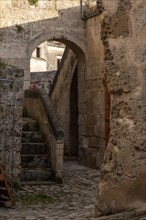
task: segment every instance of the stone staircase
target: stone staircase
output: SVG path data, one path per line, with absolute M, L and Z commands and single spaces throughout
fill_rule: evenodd
M 28 183 L 34 183 L 48 182 L 51 178 L 51 170 L 48 157 L 46 146 L 44 142 L 43 143 L 43 138 L 38 125 L 37 121 L 25 116 L 24 118 L 23 116 L 22 138 L 21 160 L 22 171 L 21 174 L 21 182 Z

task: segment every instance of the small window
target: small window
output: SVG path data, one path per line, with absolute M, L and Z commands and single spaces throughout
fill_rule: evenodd
M 36 57 L 40 58 L 41 56 L 41 48 L 37 47 L 36 50 Z

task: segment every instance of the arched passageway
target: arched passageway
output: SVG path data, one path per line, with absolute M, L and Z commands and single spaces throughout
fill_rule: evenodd
M 61 64 L 63 68 L 67 65 L 66 71 L 69 79 L 68 80 L 67 85 L 66 85 L 67 80 L 63 82 L 61 78 L 57 80 L 62 82 L 58 85 L 56 85 L 56 89 L 55 93 L 53 90 L 53 95 L 51 91 L 51 98 L 56 108 L 56 111 L 58 108 L 59 117 L 68 119 L 68 127 L 72 126 L 69 121 L 70 121 L 70 118 L 68 118 L 69 114 L 69 111 L 72 116 L 70 117 L 73 117 L 73 115 L 80 114 L 79 104 L 78 100 L 74 97 L 73 93 L 71 98 L 70 94 L 75 87 L 76 87 L 76 93 L 78 89 L 78 88 L 82 89 L 81 84 L 85 76 L 86 68 L 86 57 L 85 53 L 86 49 L 85 43 L 83 38 L 82 41 L 79 37 L 73 34 L 68 33 L 64 33 L 61 31 L 54 32 L 52 33 L 50 32 L 44 33 L 38 36 L 29 43 L 27 50 L 28 55 L 29 59 L 30 59 L 33 52 L 39 45 L 46 41 L 50 42 L 54 41 L 63 44 L 72 51 L 73 54 L 72 61 L 68 59 L 67 63 L 65 60 L 64 64 Z M 72 138 L 72 141 L 69 140 L 70 138 L 68 133 L 67 143 L 64 143 L 66 144 L 68 149 L 71 149 L 69 145 L 71 141 L 72 142 L 74 138 Z M 76 99 L 76 110 L 75 111 L 74 107 L 69 107 L 73 102 L 73 96 L 75 101 L 75 99 Z M 64 95 L 62 91 L 63 90 L 65 86 L 66 86 L 67 86 L 66 90 L 64 93 L 68 94 L 67 100 L 64 96 L 63 98 Z M 66 116 L 66 111 L 62 107 L 68 104 L 68 112 Z M 76 135 L 76 140 L 80 139 L 80 141 L 82 141 L 81 134 L 79 139 L 78 135 L 80 134 Z M 58 103 L 57 105 L 55 104 L 56 100 L 56 98 Z M 76 141 L 78 144 L 79 146 L 79 141 Z M 29 75 L 29 72 L 25 73 Z M 74 72 L 76 74 L 73 76 Z M 79 85 L 74 85 L 77 83 Z M 76 65 L 78 65 L 77 69 Z M 71 150 L 67 150 L 68 152 Z M 59 89 L 58 91 L 57 86 Z M 77 112 L 78 110 L 78 113 L 74 113 Z M 77 119 L 75 120 L 78 120 L 78 116 Z M 71 84 L 72 81 L 72 86 Z
M 80 47 L 74 43 L 68 40 L 62 38 L 58 39 L 50 39 L 48 35 L 46 40 L 43 36 L 34 40 L 28 49 L 28 54 L 29 60 L 35 48 L 36 50 L 36 58 L 38 59 L 40 55 L 40 49 L 41 49 L 39 45 L 43 43 L 44 39 L 48 42 L 58 42 L 65 45 L 66 49 L 62 57 L 62 60 L 58 69 L 54 77 L 54 81 L 49 95 L 53 104 L 55 111 L 56 111 L 65 135 L 64 152 L 64 156 L 79 156 L 79 139 L 78 118 L 79 114 L 78 103 L 78 88 L 80 81 L 80 77 L 84 77 L 83 76 L 85 69 L 85 57 L 84 53 Z M 50 164 L 49 157 L 47 162 L 44 162 L 43 166 L 46 167 Z M 44 153 L 51 152 L 50 148 L 48 146 Z M 41 77 L 40 71 L 39 80 L 42 81 Z M 29 72 L 25 74 L 32 75 L 29 70 Z M 32 117 L 32 113 L 28 116 Z M 29 80 L 25 81 L 29 83 Z M 31 85 L 27 85 L 28 87 Z M 35 84 L 33 88 L 36 86 Z

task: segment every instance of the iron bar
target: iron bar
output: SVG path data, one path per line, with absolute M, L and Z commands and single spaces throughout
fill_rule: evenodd
M 89 18 L 93 17 L 97 15 L 99 15 L 99 13 L 97 12 L 91 13 L 91 14 L 86 16 L 84 15 L 83 6 L 83 1 L 85 0 L 80 0 L 80 4 L 81 18 L 83 20 L 85 20 Z

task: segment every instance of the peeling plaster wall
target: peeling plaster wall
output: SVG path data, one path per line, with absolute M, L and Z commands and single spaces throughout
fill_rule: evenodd
M 103 163 L 101 167 L 101 180 L 99 184 L 96 207 L 97 209 L 96 215 L 100 215 L 107 214 L 134 209 L 143 205 L 146 204 L 146 131 L 146 76 L 145 61 L 146 49 L 145 30 L 146 24 L 145 13 L 146 15 L 145 1 L 139 0 L 132 1 L 128 0 L 118 1 L 111 1 L 111 4 L 116 2 L 117 8 L 110 13 L 110 9 L 106 0 L 103 1 L 107 7 L 103 18 L 102 25 L 101 37 L 104 47 L 105 73 L 110 94 L 111 100 L 111 127 L 110 140 L 105 153 Z

